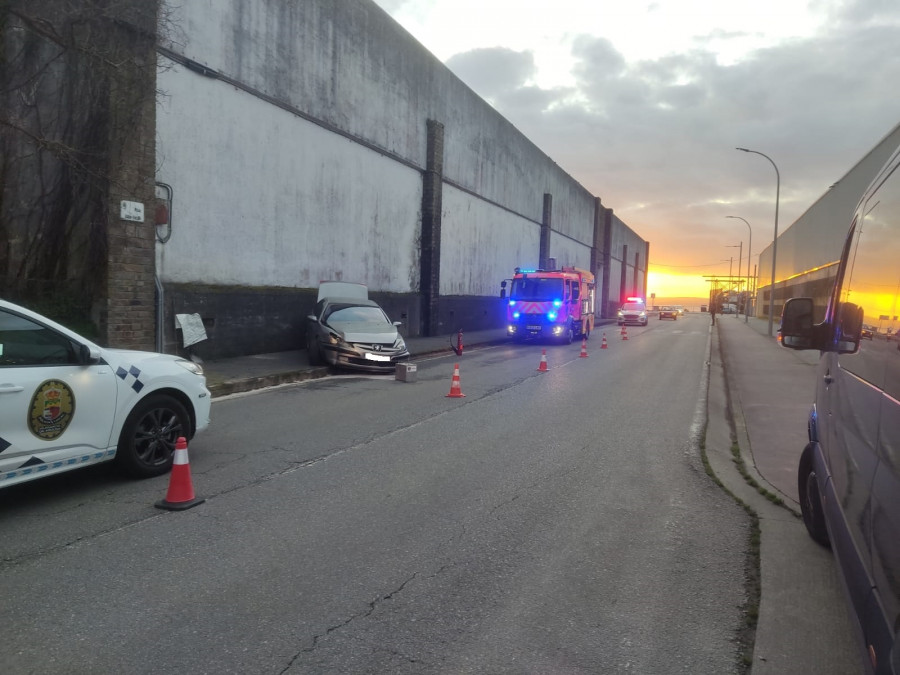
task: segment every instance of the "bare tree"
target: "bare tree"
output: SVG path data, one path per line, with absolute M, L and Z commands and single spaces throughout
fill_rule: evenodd
M 154 0 L 0 0 L 0 233 L 0 295 L 31 301 L 58 316 L 67 308 L 86 318 L 105 299 L 109 256 L 110 194 L 129 174 L 118 169 L 124 160 L 121 139 L 137 134 L 142 106 L 155 94 L 155 59 L 147 59 L 147 44 L 152 52 L 158 29 L 158 3 Z

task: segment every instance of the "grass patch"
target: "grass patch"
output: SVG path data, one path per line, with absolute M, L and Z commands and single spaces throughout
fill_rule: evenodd
M 748 541 L 748 554 L 745 560 L 744 572 L 747 597 L 742 609 L 743 615 L 743 622 L 737 632 L 736 642 L 738 653 L 738 663 L 743 675 L 749 675 L 752 670 L 756 628 L 758 623 L 761 592 L 761 529 L 758 515 L 750 506 L 731 491 L 715 474 L 710 464 L 706 450 L 706 429 L 704 428 L 700 441 L 700 455 L 704 470 L 711 480 L 737 503 L 748 514 L 750 522 Z M 745 479 L 750 478 L 740 457 L 739 448 L 735 462 L 740 464 Z M 732 447 L 733 454 L 736 447 L 736 442 Z

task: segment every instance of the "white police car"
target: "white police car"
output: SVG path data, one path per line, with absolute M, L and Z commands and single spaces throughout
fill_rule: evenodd
M 188 439 L 209 425 L 211 398 L 201 366 L 172 355 L 102 348 L 56 323 L 22 307 L 0 300 L 0 488 L 113 459 L 125 473 L 138 478 L 164 474 L 172 465 L 175 442 L 180 435 Z

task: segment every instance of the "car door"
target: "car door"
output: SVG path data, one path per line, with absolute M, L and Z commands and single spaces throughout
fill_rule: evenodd
M 59 461 L 67 465 L 93 462 L 106 458 L 115 411 L 117 384 L 111 367 L 107 363 L 78 364 L 78 341 L 28 317 L 0 308 L 0 480 L 10 480 L 22 473 L 46 471 Z

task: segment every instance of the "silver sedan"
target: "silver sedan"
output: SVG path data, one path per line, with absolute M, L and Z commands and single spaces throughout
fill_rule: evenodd
M 314 314 L 307 317 L 307 346 L 309 362 L 313 365 L 327 364 L 334 367 L 373 372 L 393 372 L 397 362 L 409 360 L 409 352 L 403 339 L 398 330 L 399 322 L 391 322 L 387 315 L 377 303 L 371 300 L 359 298 L 326 297 L 319 300 Z

